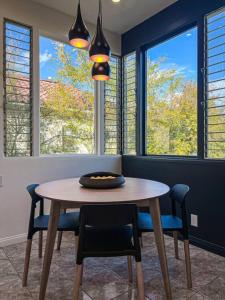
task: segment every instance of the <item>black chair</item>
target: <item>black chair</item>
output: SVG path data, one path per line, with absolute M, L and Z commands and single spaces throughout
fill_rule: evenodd
M 172 215 L 162 215 L 161 217 L 162 227 L 164 232 L 173 232 L 175 251 L 175 256 L 178 260 L 179 256 L 178 249 L 178 233 L 180 233 L 183 238 L 184 242 L 185 262 L 186 266 L 187 280 L 187 284 L 188 288 L 192 288 L 191 265 L 190 258 L 189 239 L 188 224 L 187 219 L 186 202 L 186 198 L 189 191 L 189 186 L 182 184 L 176 184 L 171 190 L 170 195 L 172 210 Z M 138 212 L 138 222 L 139 236 L 141 236 L 143 232 L 153 232 L 153 225 L 150 213 L 148 212 Z M 179 206 L 181 213 L 181 219 L 177 214 L 177 206 Z
M 39 256 L 41 259 L 42 255 L 43 231 L 46 231 L 48 228 L 49 215 L 44 214 L 44 200 L 39 196 L 35 193 L 35 189 L 39 184 L 32 184 L 26 187 L 32 199 L 30 215 L 29 223 L 27 241 L 25 259 L 24 265 L 23 282 L 22 280 L 23 286 L 27 286 L 27 280 L 29 268 L 31 248 L 32 246 L 32 240 L 35 233 L 39 231 Z M 77 238 L 79 234 L 79 212 L 75 212 L 65 213 L 65 212 L 60 214 L 59 222 L 58 227 L 59 235 L 57 248 L 59 251 L 62 237 L 61 233 L 64 231 L 70 231 L 74 232 Z M 40 206 L 39 212 L 39 216 L 35 217 L 35 211 L 38 202 Z
M 83 260 L 87 257 L 105 257 L 126 256 L 130 257 L 134 256 L 136 261 L 137 279 L 138 292 L 140 300 L 144 300 L 144 285 L 141 261 L 141 253 L 138 234 L 137 221 L 137 206 L 134 204 L 121 204 L 117 205 L 87 205 L 82 207 L 80 211 L 80 231 L 77 254 L 76 273 L 74 287 L 73 300 L 78 300 L 79 296 L 79 288 L 81 284 L 83 271 Z

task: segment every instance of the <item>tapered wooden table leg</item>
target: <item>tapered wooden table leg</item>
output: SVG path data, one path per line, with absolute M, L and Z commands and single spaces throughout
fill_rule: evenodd
M 161 224 L 160 213 L 159 198 L 154 198 L 156 199 L 151 199 L 149 202 L 151 217 L 152 215 L 153 226 L 156 244 L 157 246 L 158 252 L 161 268 L 161 270 L 163 278 L 165 290 L 167 299 L 170 300 L 172 299 L 172 296 L 170 284 L 168 269 L 166 253 L 165 248 L 164 238 Z
M 56 201 L 52 201 L 51 204 L 51 208 L 49 221 L 48 228 L 46 245 L 45 250 L 44 258 L 41 276 L 40 291 L 39 296 L 39 300 L 44 300 L 46 291 L 49 274 L 51 263 L 54 247 L 57 230 L 57 227 L 60 214 L 60 202 Z

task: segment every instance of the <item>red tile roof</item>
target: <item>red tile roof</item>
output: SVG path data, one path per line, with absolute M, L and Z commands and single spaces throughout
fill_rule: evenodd
M 72 95 L 73 95 L 74 99 L 74 105 L 78 105 L 81 107 L 85 104 L 87 104 L 89 97 L 88 92 L 78 90 L 78 89 L 71 85 L 67 85 L 62 83 L 49 80 L 40 80 L 40 104 L 44 102 L 48 101 L 50 95 L 52 96 L 56 90 L 57 86 L 58 88 L 62 87 Z M 24 77 L 22 77 L 17 79 L 12 79 L 10 80 L 12 81 L 7 83 L 11 86 L 15 86 L 13 87 L 14 91 L 14 94 L 24 95 L 28 95 L 29 87 L 30 82 Z M 23 101 L 22 97 L 17 100 Z

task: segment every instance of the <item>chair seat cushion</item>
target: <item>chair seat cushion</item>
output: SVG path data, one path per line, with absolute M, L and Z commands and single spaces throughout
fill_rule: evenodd
M 132 228 L 128 226 L 123 226 L 123 227 L 111 229 L 96 229 L 93 227 L 88 227 L 85 229 L 84 240 L 84 251 L 90 255 L 90 253 L 95 254 L 99 254 L 99 255 L 104 253 L 106 255 L 110 253 L 121 252 L 122 256 L 123 251 L 130 250 L 134 249 L 132 241 Z
M 162 227 L 164 231 L 169 231 L 182 229 L 183 227 L 182 221 L 179 217 L 171 215 L 162 215 L 161 217 Z M 150 214 L 146 212 L 139 212 L 138 215 L 138 227 L 140 231 L 145 232 L 153 231 L 153 224 L 152 219 Z
M 58 230 L 63 231 L 77 231 L 79 228 L 79 212 L 72 212 L 68 213 L 64 213 L 60 214 L 59 222 L 58 226 Z M 34 223 L 34 228 L 37 230 L 47 230 L 48 227 L 49 215 L 42 215 L 44 216 L 39 216 L 35 218 Z

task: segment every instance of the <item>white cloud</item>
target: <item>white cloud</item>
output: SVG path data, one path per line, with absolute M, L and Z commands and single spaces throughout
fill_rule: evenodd
M 50 54 L 46 49 L 45 52 L 40 54 L 40 63 L 43 64 L 44 64 L 52 58 L 52 54 Z

